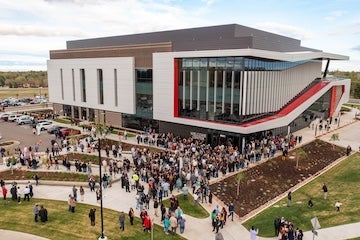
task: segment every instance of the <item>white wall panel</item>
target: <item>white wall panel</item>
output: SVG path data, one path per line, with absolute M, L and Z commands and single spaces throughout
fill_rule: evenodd
M 135 72 L 134 57 L 120 57 L 118 58 L 98 58 L 66 59 L 58 59 L 48 60 L 47 64 L 48 68 L 49 96 L 51 102 L 93 108 L 132 114 L 136 113 L 135 96 Z M 104 104 L 98 104 L 98 97 L 97 69 L 103 69 L 104 87 Z M 80 69 L 85 69 L 86 87 L 86 102 L 81 102 L 80 75 Z M 113 73 L 114 69 L 117 69 L 118 77 L 118 89 L 119 103 L 118 107 L 115 107 L 113 83 Z M 63 70 L 63 80 L 65 89 L 63 101 L 61 97 L 60 76 L 59 72 L 61 67 Z M 73 100 L 72 89 L 72 76 L 71 69 L 74 69 L 75 90 L 76 100 Z
M 247 110 L 246 111 L 247 103 L 247 87 L 248 89 L 247 83 L 248 75 L 248 71 L 243 71 L 243 91 L 242 102 L 241 100 L 242 104 L 242 115 L 245 115 Z

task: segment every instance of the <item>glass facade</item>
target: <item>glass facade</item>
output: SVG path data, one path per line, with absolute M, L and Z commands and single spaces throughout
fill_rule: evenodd
M 63 110 L 64 116 L 71 117 L 72 115 L 72 110 L 70 105 L 63 105 Z
M 265 78 L 265 72 L 283 71 L 297 66 L 306 63 L 306 61 L 290 62 L 278 61 L 245 57 L 211 57 L 209 58 L 187 58 L 179 59 L 178 92 L 178 116 L 183 117 L 220 122 L 237 123 L 241 123 L 264 115 L 264 113 L 247 113 L 254 109 L 260 109 L 260 104 L 270 104 L 268 103 L 254 102 L 254 94 L 250 94 L 244 95 L 247 88 L 256 93 L 259 100 L 260 91 L 265 92 L 267 82 L 261 82 Z M 255 72 L 250 78 L 244 75 L 250 72 Z M 258 104 L 253 107 L 249 110 L 249 104 Z M 256 73 L 258 76 L 264 72 L 258 80 L 256 77 Z M 244 104 L 247 100 L 247 107 L 246 112 Z
M 87 115 L 87 108 L 81 107 L 81 114 L 82 120 L 88 120 Z
M 158 121 L 153 119 L 153 97 L 152 74 L 152 69 L 137 69 L 135 74 L 136 78 L 136 114 L 132 115 L 128 114 L 122 114 L 122 121 L 123 127 L 127 128 L 131 128 L 141 130 L 145 128 L 151 128 L 158 129 Z
M 152 118 L 153 114 L 153 97 L 152 76 L 152 69 L 136 69 L 136 116 L 146 118 Z
M 79 107 L 77 106 L 73 106 L 73 118 L 78 119 L 79 119 Z

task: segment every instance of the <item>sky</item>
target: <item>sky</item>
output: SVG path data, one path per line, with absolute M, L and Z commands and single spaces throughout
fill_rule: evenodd
M 46 62 L 49 58 L 49 50 L 66 49 L 66 41 L 72 40 L 150 32 L 227 24 L 238 24 L 271 32 L 301 40 L 301 46 L 318 49 L 327 52 L 349 56 L 350 61 L 331 61 L 330 70 L 354 71 L 360 71 L 360 0 L 255 0 L 251 1 L 237 0 L 0 0 L 0 71 L 46 70 Z

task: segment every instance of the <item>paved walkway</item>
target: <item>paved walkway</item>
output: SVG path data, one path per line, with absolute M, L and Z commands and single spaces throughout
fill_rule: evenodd
M 340 140 L 334 143 L 345 147 L 350 145 L 354 151 L 359 149 L 359 145 L 360 121 L 352 123 L 353 114 L 350 113 L 341 118 L 340 127 L 327 133 L 322 133 L 318 138 L 328 142 L 332 133 L 339 133 Z M 127 193 L 121 188 L 120 183 L 114 183 L 112 188 L 104 190 L 103 204 L 105 208 L 115 209 L 114 210 L 127 212 L 131 206 L 135 209 L 135 192 Z M 183 236 L 188 239 L 209 240 L 216 238 L 212 230 L 210 217 L 203 219 L 197 219 L 186 215 L 186 227 Z M 318 230 L 319 235 L 314 239 L 323 240 L 335 239 L 338 240 L 360 237 L 360 223 L 356 223 Z M 34 187 L 34 197 L 67 201 L 67 197 L 71 192 L 71 186 L 60 186 L 41 185 Z M 234 222 L 228 221 L 225 227 L 220 230 L 225 240 L 240 239 L 249 239 L 249 232 L 240 223 L 240 221 L 237 217 Z M 22 239 L 43 240 L 44 238 L 33 236 L 28 238 L 22 233 L 0 230 L 0 239 Z M 303 136 L 303 144 L 307 143 L 313 140 L 315 136 L 315 131 L 310 128 L 306 128 L 294 134 Z M 91 193 L 86 187 L 85 199 L 84 203 L 95 205 L 99 205 L 96 201 L 95 193 Z M 210 212 L 217 203 L 215 198 L 213 205 L 206 204 L 202 205 Z M 312 232 L 304 232 L 304 239 L 312 239 Z M 136 138 L 128 138 L 126 141 L 130 143 L 136 143 Z M 156 223 L 160 224 L 160 217 L 154 217 Z M 114 138 L 119 139 L 117 135 L 110 135 L 109 138 Z M 149 214 L 153 216 L 153 210 L 151 205 Z M 258 237 L 258 239 L 267 239 Z M 267 238 L 270 239 L 277 239 L 275 238 Z

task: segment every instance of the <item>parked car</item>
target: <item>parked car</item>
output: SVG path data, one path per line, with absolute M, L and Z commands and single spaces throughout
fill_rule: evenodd
M 60 134 L 63 138 L 63 136 L 76 135 L 81 133 L 81 131 L 76 129 L 70 128 L 62 128 L 64 129 L 60 129 Z
M 37 127 L 39 127 L 41 131 L 47 130 L 53 126 L 52 122 L 48 122 L 50 121 L 46 122 L 41 122 L 37 124 Z
M 8 121 L 12 121 L 12 122 L 16 121 L 17 118 L 23 115 L 19 114 L 10 114 L 8 118 Z
M 56 125 L 52 125 L 51 127 L 47 129 L 47 131 L 49 134 L 53 134 L 56 132 L 54 131 L 59 131 L 64 128 L 66 128 L 61 126 Z
M 4 113 L 2 114 L 1 115 L 1 119 L 5 121 L 8 121 L 8 118 L 11 113 Z
M 17 124 L 21 125 L 24 124 L 31 124 L 33 122 L 33 118 L 27 115 L 23 115 L 16 119 Z

